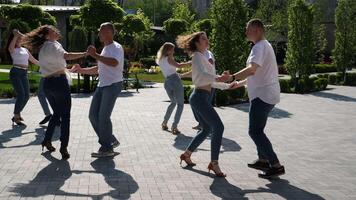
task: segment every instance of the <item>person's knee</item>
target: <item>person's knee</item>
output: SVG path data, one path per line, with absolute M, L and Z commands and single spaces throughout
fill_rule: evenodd
M 216 123 L 218 124 L 214 127 L 214 131 L 219 134 L 223 134 L 224 130 L 224 126 L 223 123 Z

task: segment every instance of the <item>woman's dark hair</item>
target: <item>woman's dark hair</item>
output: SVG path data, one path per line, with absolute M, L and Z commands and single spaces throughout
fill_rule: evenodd
M 193 52 L 197 51 L 196 41 L 197 42 L 199 42 L 199 40 L 202 35 L 206 35 L 206 33 L 204 32 L 198 32 L 188 35 L 184 35 L 178 36 L 176 42 L 178 46 L 178 47 L 183 49 L 189 53 L 193 53 Z
M 34 52 L 38 52 L 42 46 L 47 40 L 46 36 L 48 35 L 50 30 L 52 30 L 58 33 L 59 33 L 58 29 L 51 25 L 44 25 L 37 28 L 26 34 L 26 37 L 24 41 L 24 46 L 25 46 L 29 49 Z

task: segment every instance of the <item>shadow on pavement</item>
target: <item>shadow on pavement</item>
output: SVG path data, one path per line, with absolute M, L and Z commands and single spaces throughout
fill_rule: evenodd
M 316 96 L 318 97 L 331 99 L 337 101 L 352 102 L 356 102 L 356 98 L 351 97 L 338 94 L 330 93 L 323 91 L 319 92 L 311 93 L 310 95 Z
M 51 162 L 51 163 L 42 169 L 33 180 L 26 184 L 18 184 L 14 187 L 10 188 L 10 191 L 15 193 L 19 196 L 24 197 L 39 197 L 47 195 L 60 195 L 68 197 L 86 197 L 94 199 L 103 199 L 109 197 L 116 199 L 129 199 L 133 193 L 137 191 L 139 187 L 135 180 L 128 174 L 122 171 L 115 169 L 115 162 L 111 159 L 97 159 L 90 164 L 95 169 L 91 171 L 71 170 L 69 162 L 57 159 L 50 154 L 50 151 L 42 154 L 47 159 Z M 62 191 L 61 187 L 65 185 L 65 181 L 71 177 L 73 173 L 79 174 L 84 173 L 95 173 L 103 175 L 106 183 L 112 188 L 114 189 L 106 193 L 100 194 L 85 194 Z
M 229 152 L 241 151 L 241 146 L 236 142 L 233 140 L 226 138 L 223 137 L 222 140 L 222 144 L 221 148 L 220 153 Z M 175 138 L 173 146 L 178 149 L 183 151 L 186 150 L 187 147 L 193 138 L 194 137 L 183 135 L 185 134 L 180 134 Z M 197 150 L 206 151 L 210 151 L 210 150 L 198 148 Z M 210 136 L 206 139 L 210 140 Z
M 262 192 L 264 192 L 276 194 L 285 199 L 299 199 L 318 200 L 324 200 L 324 198 L 316 194 L 307 191 L 292 185 L 291 185 L 289 181 L 284 179 L 271 179 L 269 184 L 265 184 L 267 188 L 257 188 Z
M 290 118 L 293 114 L 287 111 L 281 109 L 277 107 L 274 107 L 272 111 L 270 112 L 269 117 L 276 118 L 274 119 Z M 245 103 L 243 104 L 239 104 L 230 106 L 228 107 L 234 108 L 241 111 L 248 113 L 249 111 L 249 103 Z
M 270 183 L 266 184 L 266 188 L 260 187 L 256 189 L 242 189 L 229 183 L 227 179 L 225 178 L 216 177 L 214 174 L 211 174 L 206 171 L 199 170 L 192 167 L 184 167 L 183 169 L 191 171 L 197 173 L 201 175 L 210 177 L 214 179 L 212 184 L 210 186 L 210 191 L 216 196 L 224 200 L 233 199 L 245 200 L 249 199 L 244 195 L 251 193 L 251 194 L 256 193 L 269 193 L 278 195 L 284 199 L 291 200 L 301 199 L 310 200 L 325 200 L 321 196 L 312 193 L 297 187 L 290 184 L 288 180 L 277 178 L 279 179 L 270 179 Z
M 29 132 L 23 132 L 24 128 L 25 129 L 27 128 L 24 126 L 13 126 L 13 128 L 8 130 L 2 131 L 1 135 L 0 136 L 0 148 L 8 148 L 4 146 L 4 143 L 6 143 L 10 141 L 14 138 L 16 138 L 26 134 L 35 133 L 31 131 Z
M 35 139 L 29 143 L 20 145 L 8 146 L 5 147 L 3 144 L 4 143 L 11 141 L 11 138 L 18 137 L 19 137 L 25 134 L 33 133 L 35 132 L 26 132 L 24 133 L 20 132 L 21 128 L 20 127 L 16 127 L 16 128 L 2 132 L 2 135 L 0 135 L 0 148 L 20 148 L 29 146 L 34 145 L 40 145 L 45 135 L 45 132 L 46 128 L 44 127 L 36 128 L 35 131 L 36 132 Z M 60 128 L 58 127 L 56 127 L 52 140 L 52 142 L 55 141 L 59 140 L 60 136 Z

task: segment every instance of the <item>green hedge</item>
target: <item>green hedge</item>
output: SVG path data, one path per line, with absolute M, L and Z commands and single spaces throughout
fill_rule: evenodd
M 291 81 L 290 79 L 280 79 L 280 84 L 281 92 L 284 93 L 296 93 L 303 94 L 318 91 L 325 90 L 327 87 L 328 83 L 328 79 L 323 77 L 312 77 L 308 79 L 302 79 L 298 80 L 298 82 Z
M 356 73 L 348 73 L 346 74 L 346 78 L 345 82 L 342 73 L 339 72 L 335 74 L 329 74 L 319 75 L 316 77 L 323 78 L 327 79 L 329 84 L 332 85 L 339 85 L 352 86 L 356 86 Z
M 140 59 L 140 63 L 146 68 L 148 69 L 152 66 L 157 66 L 155 59 L 150 57 L 146 57 L 148 58 L 142 58 Z
M 337 67 L 333 64 L 315 64 L 313 67 L 313 68 L 312 72 L 315 73 L 326 73 L 337 72 Z

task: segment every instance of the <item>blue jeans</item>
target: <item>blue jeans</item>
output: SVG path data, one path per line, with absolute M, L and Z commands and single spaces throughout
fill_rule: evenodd
M 44 78 L 44 91 L 47 99 L 53 111 L 53 115 L 50 120 L 47 128 L 45 137 L 44 141 L 51 141 L 55 128 L 59 121 L 60 121 L 61 134 L 60 139 L 62 148 L 66 148 L 68 146 L 70 130 L 70 123 L 71 101 L 70 86 L 68 85 L 68 81 L 65 75 L 61 75 L 57 77 Z
M 29 95 L 30 91 L 29 86 L 29 82 L 27 74 L 27 70 L 14 67 L 12 67 L 10 71 L 10 75 L 9 76 L 12 84 L 17 95 L 16 101 L 15 103 L 14 114 L 20 114 L 27 103 L 29 99 Z
M 264 129 L 266 125 L 269 113 L 274 107 L 275 106 L 267 103 L 266 103 L 259 98 L 256 98 L 251 101 L 249 113 L 249 134 L 252 139 L 256 145 L 259 158 L 260 159 L 265 159 L 269 161 L 271 165 L 273 165 L 277 163 L 279 163 L 279 161 L 276 154 L 273 149 L 272 145 L 270 141 L 264 132 Z
M 209 102 L 211 102 L 212 106 L 214 106 L 215 100 L 216 89 L 215 88 L 211 88 L 211 94 L 209 98 Z M 193 114 L 196 121 L 198 121 L 198 117 L 195 111 L 193 111 Z M 200 126 L 200 124 L 197 125 Z
M 183 111 L 184 105 L 184 89 L 181 80 L 178 75 L 179 74 L 174 74 L 172 75 L 167 77 L 164 84 L 164 87 L 168 96 L 169 96 L 171 102 L 166 111 L 166 113 L 164 117 L 164 123 L 167 123 L 173 111 L 177 104 L 177 109 L 175 114 L 174 121 L 172 125 L 172 128 L 177 128 L 179 122 Z
M 94 94 L 91 104 L 89 114 L 89 118 L 94 130 L 97 135 L 99 139 L 99 143 L 101 146 L 99 150 L 102 151 L 107 151 L 112 150 L 112 143 L 118 140 L 115 137 L 112 132 L 112 123 L 110 118 L 117 98 L 122 88 L 122 82 L 117 82 L 109 86 L 101 87 L 97 87 Z
M 43 111 L 46 116 L 51 114 L 51 112 L 48 105 L 46 98 L 46 96 L 44 90 L 44 80 L 43 76 L 40 80 L 38 91 L 38 99 L 42 108 Z
M 205 139 L 211 132 L 211 160 L 218 160 L 221 146 L 223 131 L 224 133 L 224 126 L 218 114 L 215 110 L 211 104 L 209 100 L 211 93 L 207 91 L 199 89 L 194 89 L 194 90 L 190 97 L 190 102 L 192 110 L 197 114 L 198 120 L 202 127 L 202 129 L 198 131 L 198 133 L 193 139 L 189 145 L 187 149 L 188 150 L 193 152 Z

